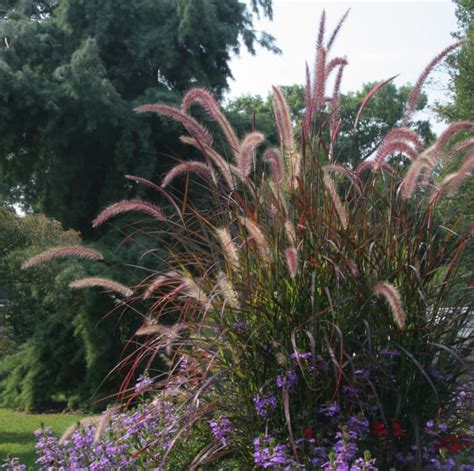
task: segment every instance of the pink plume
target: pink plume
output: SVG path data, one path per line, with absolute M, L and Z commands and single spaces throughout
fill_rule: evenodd
M 116 215 L 126 212 L 133 211 L 137 211 L 145 213 L 161 221 L 165 220 L 164 214 L 159 207 L 150 203 L 140 200 L 135 199 L 133 200 L 123 200 L 113 204 L 104 209 L 92 222 L 92 227 L 97 227 Z
M 183 173 L 189 172 L 193 172 L 208 176 L 212 178 L 213 173 L 209 166 L 204 163 L 196 161 L 190 161 L 179 164 L 174 167 L 167 173 L 163 179 L 161 184 L 164 189 L 173 180 L 178 176 Z
M 430 73 L 437 64 L 442 60 L 451 52 L 455 49 L 467 42 L 467 38 L 454 43 L 446 48 L 433 58 L 429 64 L 427 65 L 418 79 L 408 99 L 403 122 L 406 125 L 411 117 L 416 108 L 420 94 L 425 81 Z
M 93 249 L 79 246 L 67 246 L 58 248 L 50 249 L 35 256 L 25 261 L 22 265 L 22 269 L 26 269 L 43 263 L 55 258 L 67 258 L 74 257 L 96 261 L 103 260 L 103 257 L 101 253 Z
M 416 160 L 417 154 L 410 145 L 403 141 L 389 141 L 384 144 L 382 144 L 378 150 L 374 159 L 375 163 L 375 170 L 377 170 L 386 157 L 392 154 L 397 153 L 402 153 L 409 157 L 410 160 Z
M 322 46 L 324 41 L 325 27 L 326 17 L 326 13 L 323 9 L 320 19 L 319 29 L 318 33 L 317 44 L 317 48 L 323 47 Z
M 129 297 L 133 295 L 133 290 L 126 286 L 122 284 L 112 280 L 104 278 L 98 277 L 89 277 L 73 281 L 69 285 L 68 287 L 78 289 L 92 287 L 100 287 L 105 288 L 120 294 L 125 297 Z
M 290 154 L 293 153 L 294 147 L 294 138 L 290 111 L 285 97 L 281 89 L 278 87 L 273 86 L 273 99 L 274 111 L 278 129 L 280 142 L 285 151 Z
M 190 134 L 198 140 L 209 145 L 212 145 L 212 139 L 210 133 L 198 122 L 192 117 L 188 115 L 179 109 L 167 105 L 157 104 L 146 104 L 135 108 L 135 111 L 140 112 L 155 112 L 171 118 L 181 123 L 187 129 Z
M 402 128 L 397 128 L 390 130 L 384 138 L 385 143 L 397 140 L 399 141 L 402 140 L 408 141 L 414 145 L 415 149 L 420 150 L 423 146 L 422 142 L 419 135 L 414 131 L 408 128 L 400 127 Z
M 298 268 L 298 257 L 297 250 L 294 246 L 289 248 L 285 250 L 285 255 L 286 261 L 290 275 L 291 278 L 295 278 Z
M 470 138 L 472 139 L 467 139 L 459 143 L 452 148 L 444 159 L 445 163 L 447 163 L 453 159 L 456 155 L 463 151 L 470 149 L 474 147 L 474 138 Z
M 312 109 L 317 112 L 323 107 L 325 100 L 325 93 L 326 71 L 326 50 L 321 46 L 316 53 L 316 58 L 314 78 L 313 91 L 313 102 Z
M 341 18 L 333 32 L 327 44 L 327 50 L 329 51 L 331 48 L 340 30 L 350 11 L 350 7 L 344 14 Z
M 263 160 L 271 165 L 272 169 L 272 176 L 275 184 L 279 185 L 283 178 L 283 160 L 281 154 L 277 148 L 271 148 L 264 151 Z
M 451 138 L 455 135 L 460 132 L 467 131 L 474 129 L 474 123 L 467 121 L 461 121 L 459 122 L 451 123 L 446 130 L 443 131 L 434 146 L 434 153 L 436 157 L 442 152 L 444 151 L 445 147 Z
M 406 317 L 404 311 L 402 307 L 401 298 L 399 293 L 395 286 L 387 282 L 380 282 L 375 286 L 374 290 L 374 294 L 385 297 L 390 306 L 395 322 L 399 328 L 403 330 L 405 326 L 405 321 Z
M 195 102 L 200 104 L 206 112 L 208 116 L 219 124 L 227 139 L 235 156 L 237 155 L 239 148 L 239 141 L 233 129 L 223 113 L 222 112 L 218 104 L 210 92 L 202 88 L 193 88 L 187 92 L 182 101 L 181 109 L 186 113 L 191 105 L 191 104 Z
M 239 166 L 240 171 L 244 177 L 248 177 L 253 168 L 255 157 L 255 152 L 257 147 L 263 142 L 264 138 L 263 134 L 256 132 L 252 132 L 247 135 L 243 140 L 241 146 Z
M 376 84 L 369 92 L 364 99 L 357 113 L 354 125 L 354 130 L 357 126 L 361 115 L 370 101 L 378 92 L 381 89 L 386 85 L 396 78 L 399 75 L 395 75 L 384 81 L 382 81 Z

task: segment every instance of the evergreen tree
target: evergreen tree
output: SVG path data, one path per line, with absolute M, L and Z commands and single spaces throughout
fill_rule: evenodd
M 0 196 L 9 204 L 21 204 L 27 209 L 41 211 L 87 236 L 91 236 L 90 221 L 104 205 L 123 197 L 134 195 L 136 190 L 123 177 L 125 173 L 152 177 L 166 165 L 171 155 L 185 156 L 184 149 L 175 144 L 180 128 L 168 120 L 136 114 L 132 109 L 139 104 L 157 101 L 174 103 L 182 92 L 199 83 L 220 95 L 226 88 L 230 72 L 228 63 L 232 53 L 239 53 L 241 40 L 252 53 L 257 43 L 276 52 L 272 36 L 257 33 L 253 27 L 253 14 L 260 12 L 271 17 L 271 0 L 253 1 L 249 8 L 237 0 L 141 0 L 133 3 L 128 0 L 9 0 L 0 24 Z

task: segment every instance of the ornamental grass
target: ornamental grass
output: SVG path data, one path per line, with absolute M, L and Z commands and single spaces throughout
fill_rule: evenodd
M 134 459 L 161 469 L 302 469 L 344 470 L 473 469 L 468 407 L 472 398 L 468 358 L 473 342 L 466 329 L 472 312 L 472 298 L 466 256 L 472 235 L 464 220 L 470 201 L 463 208 L 449 209 L 453 194 L 463 188 L 473 166 L 472 139 L 473 123 L 452 123 L 435 143 L 425 143 L 410 126 L 422 87 L 431 70 L 463 40 L 446 48 L 424 69 L 409 98 L 402 124 L 388 133 L 374 154 L 357 168 L 348 167 L 338 147 L 341 125 L 339 109 L 340 85 L 348 63 L 345 58 L 331 56 L 331 49 L 345 16 L 328 36 L 323 14 L 320 24 L 313 71 L 307 69 L 305 109 L 298 122 L 293 121 L 282 89 L 273 87 L 275 121 L 278 129 L 279 147 L 269 147 L 260 131 L 238 137 L 209 91 L 195 87 L 184 96 L 181 109 L 159 104 L 140 105 L 136 111 L 175 120 L 183 127 L 183 141 L 197 157 L 178 163 L 157 184 L 139 177 L 127 177 L 155 192 L 155 201 L 124 200 L 104 209 L 93 222 L 97 227 L 127 211 L 143 211 L 139 230 L 158 233 L 157 247 L 148 251 L 154 256 L 141 285 L 113 291 L 132 294 L 121 301 L 131 307 L 147 305 L 143 325 L 132 340 L 137 344 L 136 353 L 119 364 L 129 372 L 121 394 L 128 408 L 138 396 L 148 413 L 164 422 L 163 401 L 168 401 L 173 420 L 128 449 L 121 440 L 119 454 L 128 454 L 127 466 L 133 467 Z M 389 80 L 375 86 L 354 118 L 354 127 L 363 125 L 365 106 Z M 458 170 L 443 179 L 441 170 L 447 159 L 460 159 Z M 158 372 L 152 368 L 157 357 L 165 359 L 170 369 Z M 114 424 L 104 427 L 103 440 L 109 440 L 120 426 Z M 149 376 L 140 378 L 138 390 L 132 386 L 140 365 Z M 207 121 L 193 117 L 198 107 L 204 111 Z M 72 284 L 91 288 L 94 279 Z M 176 452 L 188 457 L 177 465 Z M 219 130 L 210 133 L 209 122 Z

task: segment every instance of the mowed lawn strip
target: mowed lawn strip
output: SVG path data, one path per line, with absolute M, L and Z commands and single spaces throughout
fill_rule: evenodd
M 56 435 L 60 435 L 72 424 L 84 418 L 84 415 L 66 414 L 30 414 L 22 413 L 5 409 L 0 409 L 0 466 L 3 461 L 8 455 L 20 458 L 21 463 L 27 465 L 28 469 L 33 469 L 34 463 L 36 459 L 35 450 L 35 440 L 34 431 L 41 427 L 42 423 L 46 427 L 50 427 Z

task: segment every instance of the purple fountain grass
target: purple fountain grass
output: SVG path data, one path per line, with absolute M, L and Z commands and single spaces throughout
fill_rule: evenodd
M 328 41 L 326 48 L 328 53 L 335 41 L 342 27 L 350 12 L 350 8 L 346 10 L 346 11 L 343 15 L 334 29 Z
M 271 149 L 266 149 L 262 157 L 262 160 L 270 164 L 272 171 L 272 177 L 274 182 L 277 187 L 279 187 L 283 179 L 284 165 L 283 159 L 281 154 L 279 150 L 275 148 L 269 148 Z
M 69 282 L 69 288 L 80 289 L 92 287 L 102 287 L 120 294 L 125 297 L 129 297 L 133 295 L 133 290 L 130 288 L 118 282 L 106 278 L 98 277 L 89 277 Z
M 182 142 L 195 147 L 201 151 L 219 170 L 225 181 L 228 187 L 232 192 L 235 188 L 235 179 L 239 180 L 243 178 L 243 176 L 238 168 L 228 162 L 214 149 L 210 146 L 199 142 L 193 138 L 186 136 L 181 136 L 180 139 Z
M 474 168 L 474 152 L 467 155 L 455 174 L 455 176 L 449 184 L 448 189 L 449 193 L 453 194 L 458 190 L 464 180 L 469 176 L 470 176 Z
M 290 247 L 285 250 L 285 257 L 288 268 L 289 273 L 291 278 L 295 278 L 297 274 L 298 270 L 298 253 L 296 248 L 294 247 Z
M 320 17 L 319 27 L 316 45 L 316 50 L 320 49 L 319 48 L 323 47 L 325 33 L 326 23 L 326 13 L 324 9 L 323 10 Z
M 341 225 L 343 229 L 347 229 L 348 225 L 348 210 L 342 202 L 338 194 L 333 180 L 329 174 L 324 174 L 323 181 L 330 198 L 338 215 Z
M 242 141 L 240 148 L 239 159 L 239 169 L 242 175 L 247 178 L 253 170 L 255 165 L 256 151 L 257 148 L 265 139 L 263 134 L 259 132 L 253 132 L 246 135 Z
M 219 271 L 217 275 L 217 279 L 219 290 L 225 299 L 227 305 L 234 309 L 239 309 L 240 307 L 238 296 L 232 285 L 224 272 Z
M 224 254 L 226 260 L 232 269 L 239 270 L 240 268 L 240 263 L 239 258 L 238 249 L 236 245 L 233 241 L 229 231 L 225 228 L 219 228 L 215 230 Z
M 69 258 L 73 257 L 97 261 L 103 260 L 103 257 L 101 253 L 94 249 L 78 246 L 69 246 L 65 247 L 62 247 L 50 249 L 35 256 L 29 259 L 22 264 L 22 269 L 26 269 L 49 261 L 56 258 Z
M 171 270 L 163 274 L 158 276 L 151 281 L 148 286 L 143 296 L 143 299 L 147 299 L 156 291 L 162 287 L 171 284 L 175 284 L 180 281 L 180 277 L 176 271 Z
M 327 80 L 329 77 L 332 71 L 338 67 L 343 68 L 348 65 L 348 62 L 346 58 L 338 57 L 335 58 L 330 60 L 327 65 L 326 70 L 326 75 L 325 79 Z
M 402 306 L 401 297 L 396 287 L 392 284 L 388 282 L 380 282 L 375 286 L 374 291 L 375 294 L 385 297 L 391 309 L 393 316 L 393 318 L 398 327 L 403 330 L 405 327 L 406 317 Z
M 313 90 L 312 97 L 312 104 L 311 108 L 315 113 L 319 112 L 324 105 L 325 101 L 326 65 L 326 50 L 321 46 L 317 51 L 316 56 L 314 76 Z
M 438 184 L 435 187 L 431 193 L 429 203 L 430 206 L 433 206 L 442 195 L 449 190 L 451 184 L 456 177 L 457 177 L 457 173 L 451 173 L 443 178 L 443 180 Z
M 285 97 L 281 89 L 278 87 L 272 86 L 273 94 L 273 104 L 274 112 L 280 143 L 285 154 L 289 156 L 295 151 L 293 128 L 290 111 Z
M 130 370 L 122 390 L 127 392 L 140 362 L 148 368 L 160 356 L 169 367 L 154 384 L 154 389 L 164 388 L 186 414 L 154 462 L 164 466 L 175 448 L 195 451 L 186 464 L 206 466 L 228 454 L 243 468 L 289 466 L 313 469 L 359 468 L 375 461 L 362 451 L 376 452 L 379 470 L 399 467 L 396 455 L 416 444 L 422 452 L 410 461 L 423 469 L 426 446 L 434 445 L 422 432 L 425 422 L 447 410 L 464 372 L 462 361 L 471 341 L 455 336 L 466 324 L 461 256 L 469 238 L 450 213 L 440 214 L 434 203 L 442 195 L 456 190 L 472 170 L 471 138 L 449 147 L 452 137 L 473 128 L 463 121 L 452 126 L 427 150 L 417 133 L 405 126 L 388 131 L 376 153 L 354 170 L 330 159 L 341 155 L 337 133 L 347 128 L 339 111 L 340 85 L 347 61 L 339 56 L 331 60 L 328 53 L 348 13 L 342 17 L 325 47 L 325 12 L 320 21 L 313 77 L 307 67 L 302 139 L 295 139 L 294 124 L 283 90 L 273 87 L 273 106 L 281 148 L 260 149 L 265 137 L 256 130 L 239 141 L 209 91 L 191 88 L 179 109 L 160 104 L 141 107 L 139 111 L 154 111 L 174 119 L 188 128 L 181 141 L 199 150 L 207 162 L 181 162 L 166 175 L 162 186 L 168 185 L 174 177 L 192 168 L 217 177 L 204 197 L 193 200 L 191 191 L 174 203 L 166 224 L 166 241 L 160 241 L 159 269 L 137 286 L 143 295 L 133 300 L 147 307 L 143 323 L 130 342 L 139 347 L 120 364 Z M 430 191 L 417 191 L 423 178 L 435 179 L 439 153 L 467 154 L 456 172 Z M 188 114 L 193 103 L 199 104 L 224 131 L 224 149 L 213 146 L 205 128 Z M 355 127 L 371 99 L 390 79 L 373 86 L 357 113 Z M 406 111 L 415 104 L 432 62 L 417 82 Z M 408 166 L 385 161 L 393 154 L 405 154 L 411 161 Z M 162 210 L 133 207 L 155 217 L 157 227 L 164 218 Z M 97 217 L 105 220 L 123 211 L 121 203 Z M 155 445 L 155 435 L 140 444 L 140 454 Z M 189 445 L 192 434 L 201 432 L 198 448 Z M 464 432 L 464 424 L 456 420 L 453 433 Z M 334 88 L 328 91 L 327 80 L 334 70 Z M 257 155 L 267 166 L 263 172 L 257 164 Z M 176 271 L 159 271 L 161 264 Z M 447 370 L 457 379 L 446 381 Z M 170 196 L 157 185 L 160 196 Z M 441 218 L 444 230 L 435 225 Z M 429 372 L 437 367 L 437 377 Z
M 362 114 L 365 109 L 373 97 L 385 86 L 397 77 L 397 74 L 384 81 L 382 81 L 373 86 L 362 102 L 357 113 L 354 124 L 354 129 L 356 129 L 359 122 Z
M 404 154 L 412 161 L 416 159 L 418 154 L 407 142 L 398 140 L 390 140 L 386 142 L 381 144 L 375 155 L 374 160 L 374 171 L 378 171 L 380 168 L 382 162 L 388 157 L 396 153 Z
M 238 159 L 239 147 L 239 141 L 233 129 L 221 110 L 211 93 L 202 88 L 193 88 L 187 92 L 182 101 L 181 108 L 185 113 L 188 111 L 192 103 L 196 102 L 200 104 L 211 118 L 219 124 L 232 150 L 235 159 Z
M 402 199 L 406 200 L 410 198 L 413 194 L 416 189 L 418 179 L 421 176 L 424 169 L 432 170 L 434 166 L 434 162 L 427 154 L 421 154 L 417 159 L 412 162 L 408 168 L 404 177 L 400 185 Z
M 348 179 L 352 184 L 359 194 L 362 192 L 362 183 L 359 177 L 356 173 L 349 169 L 341 165 L 335 164 L 329 164 L 322 167 L 325 173 L 338 173 L 342 175 Z
M 167 105 L 157 104 L 146 104 L 135 108 L 135 111 L 142 113 L 147 112 L 152 112 L 167 116 L 181 123 L 195 139 L 205 144 L 212 145 L 212 138 L 208 130 L 192 117 L 183 112 L 179 109 Z
M 113 204 L 104 209 L 92 222 L 92 227 L 96 228 L 106 222 L 110 219 L 118 215 L 126 212 L 135 211 L 142 212 L 151 216 L 155 219 L 163 222 L 166 218 L 161 208 L 151 203 L 136 199 L 132 200 L 123 200 Z
M 191 172 L 200 174 L 209 177 L 215 182 L 215 176 L 211 168 L 206 164 L 202 162 L 196 161 L 187 161 L 189 162 L 184 162 L 175 166 L 166 174 L 161 183 L 161 186 L 164 188 L 170 184 L 175 178 L 182 174 Z
M 406 126 L 415 110 L 425 81 L 435 66 L 439 63 L 451 52 L 462 45 L 467 43 L 467 39 L 462 39 L 447 47 L 433 58 L 429 64 L 425 68 L 419 77 L 408 99 L 402 125 Z
M 434 146 L 433 153 L 437 159 L 441 153 L 445 151 L 447 145 L 452 137 L 456 136 L 458 133 L 466 131 L 472 131 L 474 128 L 474 124 L 468 121 L 461 121 L 459 122 L 451 123 L 441 134 L 436 142 Z
M 269 265 L 271 261 L 270 258 L 270 248 L 267 240 L 260 228 L 252 221 L 247 217 L 239 217 L 241 224 L 246 228 L 249 233 L 254 239 L 257 246 L 261 261 L 265 265 Z
M 462 141 L 457 144 L 450 149 L 441 160 L 442 160 L 443 164 L 447 164 L 456 156 L 462 152 L 474 148 L 474 138 L 470 138 Z
M 423 144 L 421 140 L 419 135 L 415 131 L 408 128 L 400 127 L 389 131 L 384 138 L 384 143 L 388 143 L 394 141 L 406 141 L 412 145 L 417 152 L 423 148 Z

